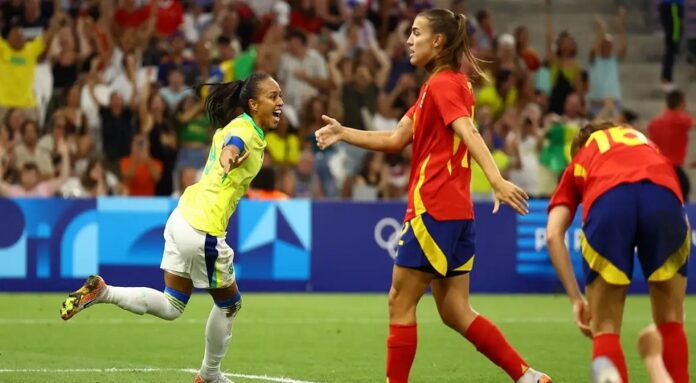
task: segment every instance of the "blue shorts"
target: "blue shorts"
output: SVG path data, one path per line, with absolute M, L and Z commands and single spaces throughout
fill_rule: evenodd
M 683 208 L 678 198 L 669 189 L 646 181 L 635 183 L 618 185 L 605 193 L 594 202 L 584 222 L 581 243 L 587 285 L 599 275 L 608 283 L 618 285 L 629 285 L 633 274 L 634 254 L 636 249 L 641 268 L 647 280 L 653 282 L 670 280 L 677 272 L 686 277 L 688 256 L 690 252 L 690 231 Z
M 397 250 L 396 265 L 419 270 L 435 274 L 440 277 L 448 277 L 466 273 L 472 271 L 475 251 L 474 230 L 474 220 L 460 220 L 438 221 L 426 212 L 406 222 L 402 231 Z

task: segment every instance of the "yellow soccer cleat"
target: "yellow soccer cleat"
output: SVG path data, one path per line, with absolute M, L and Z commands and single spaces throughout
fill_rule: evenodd
M 61 317 L 64 321 L 69 319 L 82 310 L 97 302 L 97 301 L 106 289 L 107 286 L 103 278 L 97 275 L 90 275 L 81 288 L 70 294 L 63 303 L 60 311 Z

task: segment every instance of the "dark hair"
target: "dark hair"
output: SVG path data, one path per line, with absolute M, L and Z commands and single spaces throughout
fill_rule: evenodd
M 467 19 L 465 15 L 461 14 L 456 14 L 447 9 L 435 8 L 421 12 L 419 16 L 426 18 L 433 33 L 434 34 L 442 34 L 445 38 L 445 44 L 443 50 L 430 62 L 426 65 L 426 69 L 430 72 L 442 67 L 449 67 L 453 70 L 458 71 L 461 65 L 463 55 L 470 62 L 476 74 L 486 79 L 488 78 L 478 64 L 480 60 L 473 55 L 469 46 L 469 37 L 467 31 Z
M 276 178 L 276 174 L 273 168 L 263 166 L 265 167 L 261 167 L 257 175 L 251 182 L 251 188 L 256 189 L 267 191 L 271 191 L 275 190 Z
M 212 84 L 208 83 L 197 86 L 196 93 L 200 94 L 201 88 L 205 86 L 211 86 L 210 91 L 205 101 L 205 109 L 212 127 L 218 129 L 223 127 L 238 115 L 237 109 L 240 108 L 246 113 L 251 115 L 249 107 L 249 100 L 257 97 L 258 83 L 268 78 L 272 78 L 269 74 L 262 72 L 255 72 L 249 76 L 246 80 L 238 80 L 226 83 Z
M 36 163 L 34 162 L 27 162 L 22 166 L 22 170 L 25 171 L 37 171 L 37 173 L 39 169 Z
M 37 122 L 33 120 L 29 119 L 26 119 L 21 126 L 20 131 L 23 136 L 26 132 L 26 130 L 29 125 L 33 125 L 35 127 L 37 134 L 40 134 L 40 128 Z
M 564 30 L 559 33 L 559 34 L 556 40 L 556 56 L 560 57 L 561 51 L 561 41 L 565 38 L 569 38 L 573 43 L 573 49 L 571 53 L 571 57 L 575 57 L 577 54 L 577 43 L 573 36 L 569 31 L 565 30 Z
M 477 11 L 476 16 L 475 16 L 478 22 L 482 22 L 485 18 L 490 17 L 490 14 L 484 9 Z
M 638 118 L 638 114 L 634 111 L 626 108 L 624 108 L 623 112 L 622 112 L 624 120 L 627 122 L 625 123 L 631 124 L 635 123 Z
M 604 120 L 602 121 L 598 121 L 586 124 L 585 126 L 581 128 L 577 135 L 573 140 L 571 146 L 571 156 L 574 156 L 580 148 L 585 145 L 590 136 L 595 132 L 600 130 L 604 130 L 619 126 L 619 124 L 611 121 Z
M 89 159 L 87 166 L 84 171 L 80 177 L 80 181 L 83 187 L 88 190 L 92 190 L 96 186 L 98 182 L 91 177 L 91 172 L 96 165 L 101 165 L 104 171 L 103 174 L 103 181 L 105 181 L 106 168 L 105 170 L 102 158 L 99 156 L 94 156 Z
M 679 90 L 672 90 L 667 94 L 666 99 L 667 106 L 668 108 L 673 110 L 679 108 L 685 100 L 685 96 L 683 92 Z
M 286 41 L 290 41 L 291 39 L 296 38 L 300 40 L 303 45 L 306 45 L 308 40 L 307 36 L 302 30 L 296 29 L 290 29 L 286 35 Z

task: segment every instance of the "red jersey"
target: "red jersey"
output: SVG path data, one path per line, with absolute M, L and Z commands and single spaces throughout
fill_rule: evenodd
M 594 202 L 604 193 L 618 185 L 646 180 L 669 189 L 683 202 L 680 185 L 672 165 L 666 157 L 659 153 L 655 145 L 640 132 L 626 127 L 615 127 L 592 133 L 584 146 L 579 149 L 564 172 L 560 182 L 549 204 L 549 210 L 558 205 L 566 205 L 574 216 L 579 203 L 583 204 L 582 220 L 584 221 Z
M 662 115 L 651 121 L 648 127 L 648 135 L 650 140 L 653 141 L 664 155 L 669 158 L 673 165 L 678 166 L 682 165 L 686 156 L 688 139 L 688 132 L 692 125 L 692 118 L 687 113 L 668 110 Z
M 433 75 L 422 87 L 417 101 L 406 114 L 413 122 L 412 164 L 410 173 L 408 206 L 405 217 L 405 222 L 425 212 L 438 220 L 461 220 L 474 218 L 473 207 L 470 192 L 470 181 L 471 175 L 470 162 L 471 156 L 466 146 L 451 128 L 450 124 L 460 117 L 471 117 L 473 113 L 474 98 L 471 86 L 465 74 L 448 70 Z

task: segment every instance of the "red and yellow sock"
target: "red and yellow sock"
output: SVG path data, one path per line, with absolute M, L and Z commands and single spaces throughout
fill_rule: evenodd
M 515 381 L 519 380 L 529 367 L 527 363 L 519 354 L 508 342 L 497 326 L 483 316 L 479 315 L 471 324 L 468 328 L 465 336 L 476 348 L 481 353 L 501 368 Z
M 415 322 L 411 324 L 390 324 L 389 329 L 389 334 L 387 342 L 387 364 L 386 371 L 388 383 L 407 383 L 410 370 L 415 356 L 417 345 L 417 326 Z

